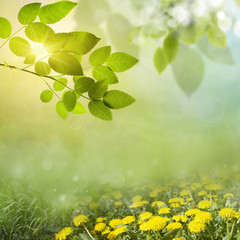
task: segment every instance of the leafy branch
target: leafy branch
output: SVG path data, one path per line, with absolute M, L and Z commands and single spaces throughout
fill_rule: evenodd
M 135 99 L 126 93 L 118 90 L 108 90 L 110 85 L 118 83 L 118 78 L 116 73 L 126 71 L 134 66 L 139 60 L 125 53 L 121 52 L 111 53 L 111 46 L 106 46 L 93 50 L 100 39 L 91 33 L 79 31 L 66 33 L 56 33 L 49 25 L 57 22 L 64 18 L 78 3 L 67 1 L 60 1 L 55 3 L 41 6 L 41 3 L 33 3 L 23 6 L 18 13 L 18 20 L 23 26 L 11 36 L 12 30 L 11 23 L 5 18 L 0 17 L 0 38 L 6 39 L 3 43 L 0 48 L 9 42 L 9 48 L 16 56 L 24 58 L 24 62 L 27 66 L 22 68 L 5 63 L 0 63 L 0 67 L 5 67 L 25 72 L 39 77 L 44 80 L 48 88 L 41 93 L 40 98 L 42 102 L 47 103 L 51 101 L 55 95 L 59 100 L 56 105 L 56 110 L 62 119 L 66 119 L 69 113 L 80 114 L 86 113 L 86 109 L 78 100 L 83 98 L 88 101 L 88 108 L 91 114 L 103 120 L 112 120 L 112 109 L 118 109 L 126 107 L 135 102 Z M 43 57 L 39 57 L 37 51 L 30 45 L 33 41 L 43 48 L 46 53 Z M 89 66 L 82 68 L 82 56 L 89 53 Z M 24 28 L 27 39 L 17 36 L 17 33 Z M 86 76 L 83 71 L 88 69 L 92 69 L 92 76 Z M 50 76 L 51 71 L 61 74 L 60 76 Z M 52 87 L 46 80 L 48 79 L 54 81 Z M 69 87 L 68 83 L 72 81 L 74 85 L 74 88 Z M 27 69 L 34 66 L 34 72 Z M 62 92 L 61 98 L 56 92 Z M 88 96 L 83 95 L 88 92 Z M 47 58 L 47 62 L 43 61 Z

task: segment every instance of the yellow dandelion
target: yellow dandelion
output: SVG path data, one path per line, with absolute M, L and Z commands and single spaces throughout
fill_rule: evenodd
M 108 226 L 103 232 L 102 230 L 102 235 L 104 235 L 110 233 L 110 228 Z
M 184 240 L 184 238 L 182 237 L 178 237 L 180 238 L 174 238 L 171 240 Z
M 181 221 L 182 222 L 184 223 L 187 222 L 187 217 L 183 215 L 175 215 L 171 218 L 177 222 Z
M 163 229 L 167 224 L 167 223 L 169 220 L 170 219 L 158 216 L 155 216 L 153 217 L 148 221 L 150 225 L 152 230 L 159 231 Z
M 107 239 L 111 240 L 115 239 L 115 235 L 114 231 L 112 231 L 108 233 Z
M 194 200 L 192 198 L 188 198 L 186 199 L 187 203 L 192 202 Z
M 158 194 L 160 192 L 156 191 L 152 191 L 152 193 L 151 191 L 149 195 L 151 198 L 155 198 Z
M 165 205 L 165 203 L 161 201 L 155 201 L 151 204 L 153 207 L 157 206 L 161 207 Z
M 191 209 L 185 212 L 185 215 L 188 216 L 194 216 L 199 212 L 201 212 L 199 211 L 201 210 L 195 208 Z
M 181 204 L 185 201 L 183 200 L 185 199 L 178 197 L 174 198 L 169 199 L 169 201 L 167 202 L 172 203 L 177 203 Z
M 141 231 L 147 231 L 151 230 L 151 224 L 150 226 L 149 221 L 142 223 L 139 227 Z
M 203 196 L 207 195 L 207 192 L 203 190 L 203 191 L 198 192 L 198 196 Z
M 121 206 L 124 204 L 120 201 L 118 201 L 114 203 L 114 206 L 118 206 L 116 207 Z
M 195 190 L 201 188 L 202 186 L 202 184 L 200 183 L 192 183 L 191 186 L 191 190 Z
M 181 196 L 188 196 L 189 195 L 189 191 L 185 189 L 186 190 L 182 190 L 180 193 Z
M 99 204 L 95 202 L 94 202 L 90 204 L 89 207 L 91 210 L 96 210 L 99 206 Z
M 96 220 L 97 223 L 102 222 L 107 220 L 107 218 L 105 217 L 98 217 Z
M 58 240 L 65 240 L 69 234 L 70 235 L 73 231 L 74 230 L 70 227 L 66 227 L 64 228 L 59 232 L 56 234 L 55 235 L 55 239 Z
M 166 207 L 159 209 L 158 213 L 161 214 L 167 214 L 171 212 L 171 209 L 167 207 Z
M 212 220 L 212 216 L 210 212 L 205 211 L 201 211 L 196 214 L 194 219 L 197 220 L 204 222 L 202 223 L 207 223 L 211 221 Z
M 196 220 L 192 220 L 194 221 L 190 221 L 188 225 L 188 228 L 190 232 L 195 233 L 199 233 L 205 229 L 205 223 L 201 222 L 203 221 Z
M 85 223 L 89 221 L 88 217 L 84 215 L 79 215 L 75 217 L 74 216 L 73 222 L 76 227 L 78 227 L 80 225 Z
M 141 201 L 143 197 L 141 195 L 137 195 L 132 198 L 133 202 L 137 202 Z
M 121 227 L 117 227 L 114 231 L 114 233 L 115 237 L 127 231 L 127 227 L 125 226 L 119 226 Z
M 120 219 L 114 219 L 112 220 L 111 220 L 109 224 L 112 228 L 116 228 L 117 226 L 122 224 L 122 220 Z
M 226 193 L 224 196 L 224 198 L 233 198 L 235 196 L 231 193 Z
M 134 216 L 126 216 L 126 217 L 122 219 L 122 224 L 126 225 L 129 224 L 130 224 L 136 220 Z
M 94 227 L 95 230 L 99 232 L 101 232 L 105 230 L 106 228 L 106 224 L 101 222 L 102 223 L 97 223 Z
M 143 221 L 151 218 L 153 214 L 150 212 L 145 212 L 141 214 L 140 213 L 139 217 L 141 221 Z
M 216 184 L 212 183 L 213 184 L 209 184 L 205 186 L 206 191 L 207 190 L 211 190 L 215 191 L 220 190 L 222 189 L 221 185 Z
M 211 202 L 208 200 L 203 200 L 198 203 L 198 207 L 201 209 L 209 209 L 211 206 Z
M 221 217 L 229 219 L 233 217 L 234 216 L 234 212 L 236 212 L 231 208 L 223 208 L 219 211 L 218 215 Z
M 172 208 L 179 208 L 180 206 L 180 204 L 178 203 L 171 203 L 170 206 Z
M 181 223 L 179 222 L 171 222 L 173 223 L 169 223 L 166 227 L 167 230 L 170 231 L 176 229 L 182 229 L 183 227 Z
M 142 207 L 150 202 L 146 201 L 139 201 L 137 202 L 133 202 L 133 204 L 128 207 L 133 208 Z

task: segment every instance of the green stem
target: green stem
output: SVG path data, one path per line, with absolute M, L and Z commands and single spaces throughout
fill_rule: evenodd
M 0 47 L 0 49 L 14 36 L 24 28 L 27 26 L 24 26 L 18 30 L 8 38 L 6 39 Z
M 228 219 L 227 222 L 227 239 L 229 240 L 229 228 Z
M 46 80 L 42 78 L 46 84 L 49 88 L 55 95 L 56 96 L 58 97 L 61 102 L 62 100 L 57 94 L 51 87 Z
M 23 68 L 24 69 L 26 69 L 32 66 L 41 61 L 47 57 L 49 56 L 49 54 L 47 55 L 35 62 Z
M 90 238 L 94 240 L 93 236 L 92 236 L 86 226 L 83 224 L 83 226 L 85 230 L 89 236 Z
M 34 76 L 42 77 L 50 79 L 54 81 L 56 81 L 60 83 L 70 90 L 73 91 L 78 94 L 84 98 L 88 100 L 92 100 L 91 99 L 83 95 L 78 93 L 73 89 L 72 89 L 66 85 L 59 81 L 55 78 L 51 76 L 42 76 L 34 72 L 30 71 L 26 69 L 22 69 L 15 66 L 6 64 L 0 63 L 0 66 L 5 67 L 7 67 L 11 69 L 15 69 L 21 71 L 31 74 L 36 75 Z
M 232 226 L 229 239 L 231 240 L 234 228 L 235 224 L 235 222 Z

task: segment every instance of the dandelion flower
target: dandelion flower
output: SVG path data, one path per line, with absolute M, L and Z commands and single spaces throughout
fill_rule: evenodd
M 172 208 L 179 208 L 180 206 L 180 204 L 178 203 L 171 203 L 170 206 Z
M 85 223 L 89 221 L 88 217 L 84 215 L 79 215 L 75 217 L 74 216 L 73 222 L 76 227 L 78 227 L 80 225 Z
M 198 192 L 198 196 L 202 196 L 207 195 L 207 192 L 203 190 L 203 191 Z
M 208 200 L 202 200 L 204 201 L 200 201 L 198 204 L 198 207 L 201 209 L 209 209 L 211 206 L 211 202 Z
M 171 212 L 171 209 L 166 207 L 162 208 L 157 212 L 160 214 L 167 214 Z
M 224 198 L 233 198 L 234 196 L 234 195 L 230 193 L 226 193 L 224 196 Z
M 161 207 L 164 206 L 164 202 L 160 201 L 155 201 L 151 204 L 153 207 L 157 206 Z
M 128 207 L 133 208 L 142 207 L 150 202 L 146 201 L 139 201 L 137 202 L 132 202 L 134 203 L 130 206 Z
M 185 189 L 186 190 L 182 190 L 180 193 L 181 196 L 188 196 L 189 195 L 189 191 Z
M 137 195 L 132 198 L 133 202 L 137 202 L 141 201 L 143 197 L 141 195 Z
M 118 206 L 116 207 L 121 206 L 124 204 L 120 201 L 118 201 L 114 203 L 114 206 Z
M 108 226 L 103 232 L 102 230 L 102 235 L 104 235 L 110 233 L 110 228 Z
M 166 227 L 167 230 L 170 231 L 176 229 L 180 229 L 178 228 L 182 229 L 183 227 L 181 223 L 177 222 L 171 222 L 173 223 L 169 223 Z
M 215 191 L 223 189 L 222 188 L 220 185 L 212 183 L 213 184 L 209 184 L 205 186 L 205 189 L 207 190 L 211 190 Z
M 143 221 L 151 218 L 153 214 L 150 212 L 145 212 L 141 214 L 140 213 L 139 217 L 141 221 Z
M 184 240 L 184 238 L 182 237 L 178 237 L 180 238 L 174 238 L 171 240 Z
M 94 210 L 98 208 L 99 206 L 99 204 L 95 202 L 94 202 L 89 205 L 89 206 L 91 210 Z
M 212 220 L 212 216 L 210 212 L 205 211 L 201 211 L 196 214 L 194 219 L 197 220 L 199 220 L 203 222 L 203 223 L 207 223 L 211 221 Z
M 182 222 L 184 223 L 187 222 L 187 217 L 182 215 L 176 215 L 171 218 L 177 222 L 181 221 Z
M 115 235 L 114 231 L 110 231 L 112 232 L 109 232 L 107 238 L 108 240 L 112 240 L 115 239 Z
M 64 228 L 59 232 L 56 234 L 55 235 L 55 239 L 58 240 L 65 240 L 69 234 L 70 235 L 73 231 L 74 230 L 70 227 L 66 227 Z
M 114 219 L 112 220 L 111 220 L 109 224 L 112 228 L 116 228 L 118 225 L 122 224 L 122 220 L 120 219 Z
M 106 224 L 101 222 L 102 223 L 97 223 L 94 228 L 96 231 L 101 232 L 105 230 L 106 228 Z
M 114 231 L 114 233 L 115 237 L 121 234 L 122 233 L 126 232 L 127 231 L 127 227 L 125 226 L 119 226 L 121 227 L 117 227 Z
M 167 224 L 168 218 L 164 218 L 159 216 L 155 216 L 153 217 L 148 221 L 150 225 L 152 230 L 159 231 L 163 229 Z
M 125 224 L 130 224 L 136 220 L 134 216 L 126 216 L 126 217 L 122 219 L 122 224 L 127 225 Z
M 107 218 L 105 217 L 98 217 L 96 220 L 97 223 L 102 222 L 107 220 Z
M 171 204 L 172 203 L 176 203 L 183 204 L 184 203 L 184 199 L 182 198 L 171 198 L 171 200 L 170 198 L 168 202 Z
M 188 225 L 188 228 L 190 232 L 195 233 L 199 233 L 204 230 L 205 226 L 205 223 L 201 222 L 203 221 L 196 220 L 192 220 L 194 221 L 190 221 Z
M 201 188 L 202 186 L 202 184 L 200 183 L 192 183 L 191 186 L 191 190 L 195 190 Z
M 185 212 L 185 215 L 188 216 L 195 216 L 198 212 L 199 214 L 200 210 L 195 208 L 191 209 Z
M 234 212 L 236 212 L 231 208 L 223 208 L 219 211 L 218 215 L 221 217 L 229 219 L 233 217 L 234 216 Z

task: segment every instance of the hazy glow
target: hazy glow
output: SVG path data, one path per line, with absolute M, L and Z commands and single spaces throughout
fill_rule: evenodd
M 172 11 L 172 14 L 176 21 L 181 24 L 185 26 L 189 24 L 191 20 L 191 13 L 184 7 L 180 5 L 175 7 L 174 7 Z
M 234 32 L 240 39 L 240 19 L 235 23 L 234 28 Z
M 34 51 L 37 55 L 38 58 L 42 58 L 48 55 L 48 54 L 44 48 L 42 44 L 37 43 L 33 43 L 32 46 Z
M 225 2 L 225 0 L 209 0 L 209 2 L 210 6 L 214 8 L 218 8 L 222 6 Z

